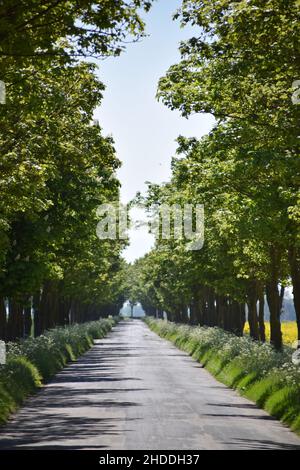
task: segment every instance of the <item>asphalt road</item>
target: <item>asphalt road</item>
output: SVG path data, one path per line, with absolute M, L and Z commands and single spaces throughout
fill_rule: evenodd
M 216 450 L 221 449 L 300 449 L 300 439 L 290 431 L 246 399 L 219 383 L 193 359 L 153 333 L 139 319 L 132 322 L 122 322 L 104 339 L 100 341 L 77 362 L 70 365 L 60 373 L 36 395 L 28 400 L 22 408 L 0 432 L 0 449 L 151 449 L 155 450 L 170 449 Z

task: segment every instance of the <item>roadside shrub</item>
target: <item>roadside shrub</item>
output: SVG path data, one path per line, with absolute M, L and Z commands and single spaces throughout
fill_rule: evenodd
M 11 395 L 7 392 L 6 388 L 2 382 L 0 377 L 0 422 L 1 424 L 7 421 L 7 420 L 9 416 L 15 409 L 16 405 Z M 0 373 L 1 375 L 1 370 Z
M 19 356 L 21 357 L 8 358 L 7 363 L 0 367 L 0 422 L 5 422 L 11 412 L 13 412 L 17 407 L 29 394 L 34 392 L 36 388 L 41 386 L 41 377 L 35 366 L 26 358 Z
M 30 338 L 16 342 L 7 343 L 7 363 L 0 367 L 0 423 L 6 422 L 9 416 L 22 402 L 25 398 L 39 388 L 42 383 L 50 379 L 53 375 L 64 367 L 68 362 L 73 361 L 88 350 L 93 344 L 93 340 L 103 338 L 118 320 L 118 318 L 113 319 L 104 319 L 97 321 L 63 327 L 57 327 L 36 338 Z
M 37 369 L 27 358 L 23 357 L 17 357 L 15 358 L 9 358 L 4 368 L 3 372 L 4 372 L 5 383 L 4 385 L 7 391 L 12 397 L 16 403 L 21 403 L 23 399 L 35 390 L 36 388 L 41 386 L 41 376 Z
M 186 325 L 179 325 L 163 320 L 158 320 L 146 317 L 145 321 L 151 329 L 163 337 L 169 340 L 200 362 L 219 380 L 228 386 L 235 389 L 264 408 L 271 414 L 290 426 L 294 430 L 300 433 L 300 368 L 292 363 L 292 348 L 285 346 L 282 352 L 278 352 L 269 344 L 253 341 L 249 336 L 238 337 L 219 328 L 205 327 L 197 327 Z
M 115 322 L 113 319 L 105 319 L 97 321 L 56 328 L 48 331 L 36 338 L 29 338 L 16 343 L 8 343 L 8 356 L 13 357 L 25 356 L 32 364 L 34 364 L 40 373 L 44 381 L 46 381 L 65 366 L 67 362 L 74 361 L 78 357 L 86 352 L 93 344 L 94 339 L 104 337 L 107 332 L 111 329 Z

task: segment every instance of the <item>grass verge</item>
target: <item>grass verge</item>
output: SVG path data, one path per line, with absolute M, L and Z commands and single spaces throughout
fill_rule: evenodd
M 186 352 L 199 362 L 217 379 L 229 387 L 235 389 L 242 395 L 255 402 L 259 407 L 264 409 L 271 415 L 280 420 L 294 431 L 300 435 L 300 368 L 292 363 L 292 349 L 286 346 L 282 352 L 277 352 L 268 344 L 263 344 L 252 340 L 248 337 L 239 338 L 218 328 L 200 327 L 195 327 L 187 325 L 180 325 L 162 320 L 158 320 L 148 317 L 144 320 L 150 328 L 160 336 L 172 342 L 179 348 Z
M 118 320 L 109 318 L 87 323 L 55 328 L 36 338 L 29 338 L 18 342 L 8 343 L 7 348 L 7 361 L 5 365 L 0 366 L 0 423 L 5 423 L 9 417 L 11 413 L 17 409 L 27 396 L 33 393 L 67 364 L 68 362 L 76 360 L 82 354 L 92 347 L 94 339 L 99 339 L 104 337 Z

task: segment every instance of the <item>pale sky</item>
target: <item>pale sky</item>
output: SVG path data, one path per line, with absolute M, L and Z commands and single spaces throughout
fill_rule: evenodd
M 96 110 L 95 117 L 99 122 L 104 132 L 113 136 L 118 157 L 122 162 L 122 168 L 117 172 L 122 185 L 121 194 L 122 202 L 127 203 L 134 197 L 137 191 L 145 192 L 145 181 L 160 183 L 170 178 L 170 161 L 176 150 L 176 138 L 180 135 L 198 138 L 210 131 L 214 121 L 210 115 L 194 115 L 188 120 L 180 116 L 179 112 L 170 110 L 157 101 L 155 97 L 159 78 L 164 75 L 170 65 L 177 63 L 180 57 L 178 49 L 180 41 L 188 38 L 197 33 L 195 29 L 186 28 L 181 29 L 178 21 L 172 21 L 172 15 L 181 4 L 181 0 L 157 0 L 149 14 L 144 16 L 149 36 L 138 43 L 129 44 L 126 51 L 118 58 L 111 58 L 99 63 L 99 76 L 106 86 L 102 106 Z M 124 253 L 125 258 L 130 262 L 146 253 L 151 247 L 153 240 L 144 228 L 130 233 L 131 244 Z

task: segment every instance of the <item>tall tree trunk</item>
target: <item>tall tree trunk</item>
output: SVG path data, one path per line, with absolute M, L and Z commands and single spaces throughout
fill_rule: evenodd
M 34 336 L 36 337 L 42 334 L 42 325 L 40 311 L 40 303 L 41 297 L 40 290 L 33 295 L 32 306 L 33 304 L 34 320 Z
M 225 324 L 226 306 L 226 299 L 224 296 L 218 295 L 217 296 L 217 316 L 218 320 L 217 322 L 217 326 L 221 328 L 225 328 Z
M 258 340 L 259 340 L 259 329 L 257 309 L 257 300 L 258 296 L 257 289 L 257 285 L 256 281 L 250 281 L 249 284 L 247 292 L 248 319 L 250 331 L 250 335 L 253 339 Z
M 168 311 L 166 311 L 167 320 L 172 322 L 174 321 L 172 312 Z M 155 314 L 152 315 L 155 317 Z
M 32 300 L 33 299 L 29 298 L 26 303 L 25 307 L 24 308 L 24 337 L 29 337 L 31 334 L 32 325 L 32 321 L 31 310 L 32 306 L 31 304 Z
M 158 312 L 158 317 L 159 319 L 163 319 L 164 318 L 164 314 L 162 309 L 159 309 Z
M 197 323 L 197 316 L 195 300 L 193 298 L 190 304 L 190 318 L 189 320 L 191 325 L 196 325 Z
M 72 324 L 76 322 L 77 322 L 76 309 L 76 300 L 75 302 L 73 298 L 70 302 L 70 323 Z
M 5 302 L 3 297 L 0 297 L 0 339 L 5 341 L 6 339 L 7 320 L 6 309 Z
M 283 313 L 284 303 L 285 288 L 282 284 L 280 288 L 279 302 L 280 316 Z
M 264 289 L 261 289 L 259 296 L 259 329 L 260 341 L 265 342 L 266 340 L 265 326 L 264 311 L 265 304 L 264 295 Z
M 9 301 L 9 312 L 7 328 L 8 334 L 8 339 L 11 341 L 24 337 L 23 318 L 23 308 L 21 304 L 12 297 Z
M 266 282 L 266 292 L 268 304 L 270 312 L 270 318 L 271 340 L 271 344 L 278 350 L 282 350 L 282 335 L 280 317 L 280 302 L 278 288 L 278 280 L 273 279 L 273 280 Z
M 266 293 L 270 314 L 271 343 L 277 351 L 282 349 L 282 335 L 280 318 L 281 308 L 281 303 L 279 291 L 278 287 L 279 283 L 279 254 L 273 246 L 270 252 L 271 263 L 270 266 L 270 278 L 266 284 Z
M 246 322 L 246 307 L 245 303 L 241 303 L 243 304 L 240 304 L 240 308 L 241 322 L 241 328 L 244 335 L 244 331 Z
M 199 287 L 195 287 L 193 291 L 193 296 L 190 308 L 190 323 L 193 325 L 197 325 L 201 324 L 202 319 L 201 318 L 200 299 L 201 297 L 201 288 Z
M 214 289 L 210 288 L 208 290 L 208 306 L 209 326 L 213 327 L 216 326 L 217 326 L 217 315 L 215 297 Z
M 201 311 L 202 313 L 202 324 L 205 326 L 209 326 L 209 319 L 208 300 L 208 288 L 207 286 L 203 286 L 202 291 Z
M 48 329 L 55 327 L 58 323 L 59 314 L 58 311 L 59 307 L 58 294 L 58 286 L 56 282 L 51 280 L 48 280 L 44 282 L 41 298 L 40 309 L 40 313 L 42 332 Z
M 40 321 L 41 333 L 42 335 L 47 328 L 48 326 L 48 320 L 47 316 L 49 311 L 49 294 L 48 296 L 49 288 L 49 281 L 46 281 L 44 284 L 42 289 L 40 302 L 39 311 Z
M 66 299 L 60 296 L 59 295 L 58 304 L 58 324 L 62 326 L 70 323 L 70 318 L 69 318 L 71 306 L 71 303 L 69 299 Z
M 298 331 L 298 348 L 300 348 L 300 250 L 293 246 L 289 248 L 288 253 L 290 269 L 293 288 L 293 296 L 294 306 L 296 314 L 296 318 Z
M 181 317 L 180 313 L 180 309 L 177 307 L 172 310 L 172 317 L 175 319 L 171 321 L 173 321 L 177 323 L 180 323 Z
M 244 321 L 242 305 L 238 302 L 234 300 L 231 303 L 232 326 L 232 332 L 236 334 L 238 336 L 243 336 L 244 326 Z
M 223 305 L 224 311 L 224 329 L 229 332 L 233 332 L 233 326 L 231 306 L 231 299 L 226 296 L 224 296 L 224 301 Z
M 181 322 L 184 323 L 188 323 L 189 320 L 188 315 L 188 310 L 186 305 L 182 305 L 181 310 Z

